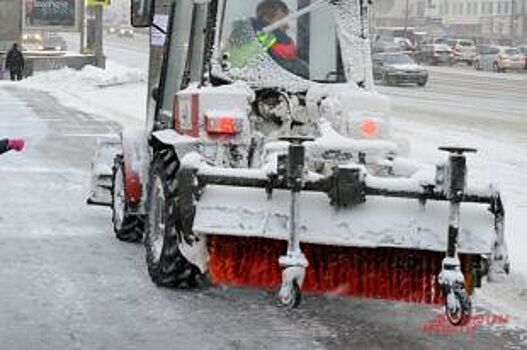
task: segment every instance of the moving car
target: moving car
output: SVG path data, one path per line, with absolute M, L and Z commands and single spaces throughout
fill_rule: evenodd
M 122 26 L 118 28 L 116 32 L 119 37 L 133 38 L 134 36 L 134 29 L 128 26 Z
M 415 44 L 409 39 L 401 37 L 390 37 L 378 36 L 374 42 L 373 47 L 373 52 L 401 52 L 399 51 L 411 53 L 415 52 L 416 48 Z
M 45 39 L 43 43 L 44 50 L 47 51 L 66 51 L 67 49 L 67 45 L 65 39 L 60 36 L 56 33 L 49 32 L 46 36 L 45 34 Z
M 392 39 L 394 40 L 394 42 L 399 46 L 402 51 L 409 52 L 415 52 L 416 50 L 416 46 L 410 39 L 402 37 L 396 37 Z
M 377 36 L 373 43 L 373 52 L 394 52 L 401 51 L 401 46 L 391 37 Z
M 25 51 L 40 51 L 44 50 L 44 37 L 43 33 L 39 32 L 27 32 L 22 35 L 22 50 Z
M 106 27 L 106 32 L 109 34 L 116 34 L 117 30 L 118 30 L 117 26 L 113 25 L 111 25 Z
M 472 66 L 477 55 L 476 45 L 474 41 L 469 39 L 451 39 L 446 42 L 451 48 L 453 52 L 454 56 L 454 62 L 462 62 Z
M 25 51 L 35 52 L 36 51 L 66 51 L 67 45 L 64 39 L 55 32 L 25 32 L 22 37 L 22 49 Z
M 422 45 L 418 55 L 420 62 L 432 65 L 445 64 L 451 65 L 454 61 L 454 54 L 451 48 L 446 44 L 428 44 L 426 45 Z
M 377 83 L 385 83 L 389 85 L 393 85 L 403 83 L 414 83 L 420 86 L 424 86 L 427 84 L 429 75 L 427 70 L 419 65 L 408 55 L 404 53 L 385 53 L 383 54 L 375 54 L 373 57 L 373 72 L 374 78 Z
M 506 46 L 484 45 L 478 48 L 478 55 L 475 60 L 474 64 L 475 70 L 491 70 L 495 72 L 504 72 L 510 70 L 523 70 L 525 67 L 525 57 L 518 48 L 515 48 Z

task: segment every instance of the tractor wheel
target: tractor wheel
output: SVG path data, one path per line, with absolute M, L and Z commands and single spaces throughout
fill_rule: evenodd
M 135 208 L 126 201 L 125 188 L 126 181 L 125 178 L 125 167 L 124 160 L 122 155 L 118 155 L 114 160 L 112 184 L 112 220 L 115 234 L 117 239 L 125 242 L 134 243 L 141 241 L 143 236 L 144 224 L 144 217 L 133 213 Z
M 177 156 L 173 150 L 162 150 L 155 158 L 152 164 L 148 192 L 148 218 L 145 231 L 146 260 L 149 274 L 153 282 L 158 286 L 184 288 L 192 288 L 197 286 L 200 275 L 198 268 L 191 264 L 181 253 L 179 246 L 181 239 L 179 211 L 177 207 L 178 195 L 178 187 L 177 174 L 179 166 Z

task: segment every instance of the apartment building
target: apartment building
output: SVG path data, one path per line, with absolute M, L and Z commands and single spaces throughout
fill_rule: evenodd
M 517 43 L 527 41 L 527 0 L 377 0 L 374 11 L 374 25 L 379 26 L 402 26 L 406 25 L 415 27 L 428 28 L 434 28 L 453 36 L 461 36 L 474 38 L 482 41 L 513 42 Z

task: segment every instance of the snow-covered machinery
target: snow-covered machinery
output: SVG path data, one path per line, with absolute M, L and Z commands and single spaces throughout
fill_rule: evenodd
M 299 304 L 301 292 L 332 293 L 424 303 L 445 303 L 448 319 L 455 325 L 467 323 L 471 315 L 471 295 L 484 276 L 498 277 L 509 271 L 504 234 L 504 212 L 499 193 L 492 185 L 475 186 L 468 182 L 466 156 L 472 149 L 445 147 L 445 163 L 435 166 L 420 164 L 404 158 L 390 132 L 388 100 L 373 90 L 368 31 L 369 0 L 185 0 L 161 1 L 133 0 L 133 25 L 152 25 L 149 112 L 146 133 L 123 133 L 122 150 L 116 157 L 113 174 L 112 203 L 115 230 L 119 238 L 130 241 L 141 240 L 143 227 L 149 274 L 157 285 L 187 287 L 207 278 L 213 283 L 278 289 L 280 302 L 292 308 Z

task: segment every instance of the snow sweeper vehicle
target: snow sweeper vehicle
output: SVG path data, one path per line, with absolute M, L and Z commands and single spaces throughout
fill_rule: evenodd
M 371 3 L 366 0 L 132 0 L 132 25 L 152 27 L 148 107 L 146 130 L 123 132 L 119 141 L 103 141 L 97 154 L 91 203 L 111 204 L 116 236 L 123 241 L 145 241 L 148 270 L 153 282 L 160 286 L 193 287 L 205 279 L 215 284 L 276 289 L 282 305 L 296 308 L 303 292 L 343 294 L 362 297 L 445 305 L 446 314 L 453 325 L 468 323 L 472 310 L 471 295 L 486 276 L 489 280 L 508 274 L 508 260 L 504 234 L 504 211 L 499 192 L 492 184 L 479 184 L 467 171 L 467 157 L 476 150 L 460 147 L 442 147 L 444 161 L 436 166 L 407 160 L 389 130 L 390 101 L 373 90 L 368 15 Z M 97 162 L 114 157 L 113 171 Z

